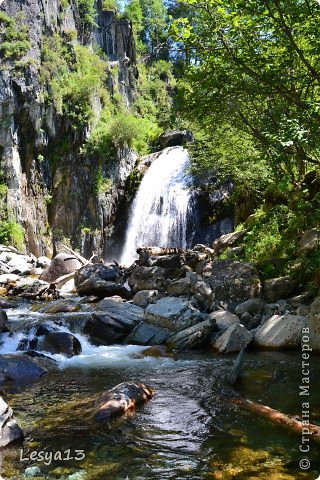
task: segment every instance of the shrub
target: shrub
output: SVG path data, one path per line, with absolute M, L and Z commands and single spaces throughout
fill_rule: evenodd
M 0 53 L 3 58 L 8 59 L 18 60 L 26 54 L 31 47 L 31 44 L 29 40 L 29 32 L 27 26 L 22 23 L 22 18 L 14 18 L 10 17 L 3 12 L 0 12 Z

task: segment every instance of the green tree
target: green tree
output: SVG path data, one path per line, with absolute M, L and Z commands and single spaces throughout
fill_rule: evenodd
M 193 18 L 180 18 L 172 28 L 175 39 L 184 42 L 185 48 L 191 53 L 187 74 L 189 84 L 185 91 L 187 111 L 208 131 L 212 131 L 227 120 L 235 128 L 251 137 L 256 146 L 268 161 L 278 179 L 286 179 L 295 186 L 300 183 L 307 169 L 320 161 L 319 143 L 320 57 L 320 40 L 319 29 L 320 7 L 318 3 L 305 0 L 254 0 L 249 2 L 242 0 L 209 0 L 199 3 L 194 0 L 185 0 L 194 13 Z

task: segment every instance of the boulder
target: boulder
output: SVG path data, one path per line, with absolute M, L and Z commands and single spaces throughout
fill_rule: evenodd
M 298 315 L 284 314 L 286 315 L 274 315 L 265 322 L 256 332 L 254 336 L 254 345 L 259 347 L 279 349 L 284 348 L 295 348 L 301 346 L 302 330 L 303 328 L 307 327 L 308 323 L 306 318 Z
M 6 323 L 8 319 L 6 312 L 0 307 L 0 332 L 6 331 Z
M 246 234 L 247 230 L 242 230 L 244 231 L 237 231 L 225 234 L 221 236 L 214 241 L 212 245 L 213 252 L 217 255 L 218 255 L 223 251 L 228 248 L 233 246 Z
M 38 279 L 26 278 L 25 282 L 21 281 L 17 282 L 16 286 L 12 288 L 11 295 L 18 295 L 24 298 L 32 300 L 42 296 L 49 288 L 49 284 L 46 282 Z
M 2 383 L 4 383 L 8 380 L 23 384 L 27 384 L 32 382 L 38 379 L 48 371 L 40 367 L 35 363 L 27 357 L 23 355 L 0 355 L 0 376 L 2 379 Z
M 241 315 L 246 312 L 250 313 L 251 314 L 257 314 L 262 312 L 264 308 L 265 304 L 265 302 L 259 298 L 252 298 L 238 305 L 237 306 L 235 310 L 236 315 Z
M 80 354 L 82 350 L 81 345 L 79 341 L 75 336 L 70 333 L 66 332 L 50 332 L 45 335 L 43 340 L 39 343 L 41 350 L 54 354 L 61 354 L 69 358 L 76 355 Z
M 173 357 L 173 354 L 169 348 L 165 345 L 154 345 L 142 351 L 142 355 L 146 357 L 162 358 L 162 357 L 166 358 L 171 357 Z
M 319 249 L 320 245 L 320 232 L 318 229 L 314 228 L 309 230 L 305 231 L 300 240 L 299 245 L 299 251 L 303 253 L 309 253 L 317 249 Z
M 77 293 L 81 296 L 87 296 L 92 295 L 100 298 L 111 297 L 117 295 L 125 299 L 129 300 L 132 296 L 131 291 L 126 288 L 123 284 L 118 283 L 101 279 L 102 278 L 92 276 L 79 285 L 77 287 Z
M 135 293 L 141 290 L 158 290 L 163 291 L 166 289 L 167 283 L 165 276 L 166 272 L 164 268 L 160 267 L 151 267 L 139 266 L 132 272 L 128 280 L 129 285 Z
M 253 338 L 253 334 L 248 331 L 243 325 L 239 324 L 234 324 L 229 327 L 223 334 L 216 339 L 212 345 L 213 349 L 219 351 L 217 352 L 225 354 L 230 353 L 237 353 L 246 348 Z
M 111 298 L 99 303 L 101 309 L 101 303 L 104 311 L 102 312 L 92 314 L 90 318 L 84 323 L 84 333 L 88 334 L 93 343 L 99 345 L 108 345 L 121 342 L 133 329 L 133 328 L 143 320 L 143 309 L 135 305 L 126 302 L 122 302 Z
M 295 281 L 288 276 L 283 276 L 285 277 L 280 277 L 267 280 L 263 281 L 263 297 L 265 301 L 271 303 L 283 298 L 287 298 L 294 290 L 296 285 Z
M 214 320 L 215 322 L 216 328 L 221 332 L 223 332 L 227 330 L 231 325 L 238 324 L 240 323 L 240 320 L 238 316 L 228 311 L 223 310 L 219 310 L 214 312 L 213 312 L 208 315 L 209 318 Z
M 211 272 L 206 274 L 205 280 L 211 288 L 216 301 L 238 302 L 243 302 L 253 297 L 259 297 L 261 292 L 261 285 L 258 272 L 252 265 L 242 262 L 230 260 L 217 260 L 212 263 L 212 268 Z
M 74 312 L 78 310 L 79 310 L 79 305 L 77 301 L 75 300 L 68 299 L 64 300 L 60 300 L 50 304 L 50 305 L 43 310 L 44 313 L 51 314 L 69 312 Z
M 95 413 L 94 415 L 97 420 L 105 420 L 117 414 L 120 414 L 132 409 L 138 404 L 148 400 L 152 398 L 154 392 L 152 388 L 139 382 L 125 382 L 120 384 L 108 391 L 102 394 L 96 405 Z
M 158 290 L 141 290 L 135 294 L 132 301 L 136 305 L 143 308 L 147 307 L 147 305 L 157 299 L 158 294 Z
M 177 333 L 169 337 L 166 343 L 170 348 L 175 349 L 191 349 L 199 347 L 204 345 L 208 340 L 210 333 L 212 333 L 215 327 L 215 319 L 208 319 L 204 321 L 192 326 Z
M 173 297 L 166 297 L 159 300 L 155 303 L 148 306 L 145 311 L 145 317 L 146 321 L 160 327 L 176 332 L 187 328 L 198 323 L 203 320 L 203 315 L 186 300 L 181 298 Z
M 13 415 L 13 411 L 5 401 L 0 397 L 0 448 L 6 447 L 8 445 L 19 440 L 23 440 L 24 436 L 22 431 L 18 425 Z
M 113 264 L 103 265 L 105 264 L 89 264 L 82 267 L 76 271 L 74 280 L 76 288 L 86 280 L 92 277 L 96 277 L 109 282 L 119 282 L 122 277 L 122 271 L 117 265 Z
M 30 273 L 34 267 L 33 262 L 33 258 L 27 255 L 23 255 L 18 253 L 10 252 L 0 252 L 0 261 L 4 263 L 8 268 L 10 273 L 20 275 L 26 275 Z
M 184 262 L 183 258 L 181 255 L 177 254 L 171 254 L 173 255 L 156 256 L 152 263 L 152 266 L 156 266 L 161 267 L 166 269 L 175 270 L 179 269 L 183 266 Z
M 159 137 L 159 142 L 161 149 L 167 148 L 168 147 L 184 145 L 187 142 L 192 142 L 194 141 L 194 137 L 191 131 L 185 130 L 172 130 L 161 134 Z
M 169 296 L 187 296 L 191 295 L 191 283 L 190 278 L 183 278 L 175 281 L 168 285 L 167 292 Z
M 144 345 L 159 345 L 165 343 L 169 336 L 173 333 L 167 329 L 145 322 L 142 322 L 136 326 L 130 334 L 125 340 L 127 344 Z
M 6 274 L 8 273 L 0 275 L 0 284 L 4 284 L 3 285 L 11 282 L 15 282 L 20 279 L 19 275 L 14 274 L 10 273 Z
M 320 351 L 320 296 L 318 296 L 311 305 L 310 308 L 309 322 L 310 338 L 310 344 L 313 349 L 318 352 Z
M 74 272 L 81 267 L 81 263 L 74 257 L 71 254 L 59 253 L 52 260 L 49 266 L 45 268 L 43 272 L 40 277 L 40 279 L 45 281 L 49 283 L 53 282 L 62 276 Z

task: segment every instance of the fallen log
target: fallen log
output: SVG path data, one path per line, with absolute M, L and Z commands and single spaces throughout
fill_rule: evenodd
M 247 399 L 236 398 L 238 399 L 228 399 L 227 401 L 233 404 L 238 406 L 240 409 L 245 410 L 267 419 L 272 422 L 283 426 L 297 433 L 303 434 L 308 431 L 308 437 L 312 439 L 316 442 L 320 443 L 320 426 L 308 423 L 308 425 L 304 424 L 301 420 L 294 417 L 289 416 L 279 411 Z
M 139 255 L 145 252 L 150 255 L 153 256 L 173 255 L 174 254 L 183 254 L 187 252 L 187 250 L 182 248 L 178 248 L 172 247 L 174 248 L 164 247 L 141 247 L 136 250 Z
M 139 403 L 149 400 L 154 395 L 154 390 L 150 387 L 139 382 L 124 382 L 105 392 L 98 401 L 96 405 L 94 416 L 96 420 L 104 420 L 109 418 L 114 415 L 124 413 L 134 408 Z

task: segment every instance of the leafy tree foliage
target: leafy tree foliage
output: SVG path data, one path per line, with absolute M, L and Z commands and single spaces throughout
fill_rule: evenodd
M 320 69 L 319 65 L 320 43 L 319 27 L 320 7 L 318 3 L 305 0 L 254 0 L 249 2 L 242 0 L 208 0 L 204 2 L 185 0 L 194 13 L 193 18 L 179 18 L 172 29 L 176 39 L 184 42 L 187 50 L 191 53 L 187 75 L 190 85 L 185 91 L 187 108 L 207 130 L 212 131 L 227 120 L 236 129 L 249 135 L 256 146 L 265 157 L 277 178 L 292 185 L 299 185 L 308 168 L 320 162 L 319 141 L 319 131 Z

